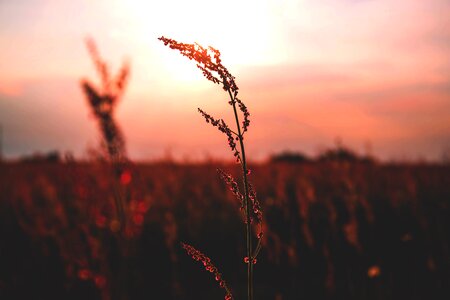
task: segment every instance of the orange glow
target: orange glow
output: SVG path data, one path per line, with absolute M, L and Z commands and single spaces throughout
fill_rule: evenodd
M 209 0 L 177 1 L 165 1 L 158 4 L 157 13 L 152 2 L 141 0 L 133 0 L 129 1 L 116 1 L 116 12 L 132 24 L 128 25 L 134 29 L 129 33 L 135 39 L 147 40 L 153 34 L 157 36 L 164 35 L 188 43 L 197 42 L 204 45 L 211 45 L 225 53 L 224 58 L 225 63 L 232 66 L 240 64 L 261 64 L 274 63 L 280 60 L 279 54 L 276 50 L 277 38 L 272 9 L 273 1 L 239 0 L 230 0 L 219 7 L 213 8 Z
M 4 81 L 2 85 L 0 87 L 0 94 L 3 94 L 7 96 L 14 97 L 20 96 L 23 93 L 22 88 L 19 82 L 15 81 L 9 81 L 11 82 L 5 81 Z
M 194 63 L 163 46 L 156 38 L 162 35 L 184 42 L 213 46 L 221 51 L 224 64 L 236 78 L 241 96 L 252 114 L 249 136 L 254 142 L 248 151 L 251 157 L 265 158 L 271 153 L 287 148 L 313 155 L 318 147 L 332 144 L 338 135 L 349 146 L 359 151 L 367 141 L 374 145 L 375 153 L 385 159 L 406 155 L 413 158 L 420 155 L 438 161 L 448 146 L 450 120 L 449 83 L 447 71 L 450 67 L 448 37 L 449 19 L 442 17 L 450 11 L 450 4 L 440 0 L 420 1 L 350 1 L 232 0 L 217 4 L 206 0 L 183 1 L 169 0 L 160 2 L 132 0 L 66 1 L 30 0 L 27 6 L 5 1 L 0 4 L 0 120 L 4 132 L 3 149 L 6 157 L 15 157 L 38 150 L 45 152 L 52 149 L 69 150 L 82 157 L 87 148 L 97 145 L 96 126 L 88 117 L 88 108 L 78 85 L 81 76 L 98 80 L 82 40 L 88 35 L 97 41 L 101 55 L 116 72 L 124 56 L 131 60 L 131 79 L 123 99 L 117 108 L 117 118 L 126 138 L 130 158 L 152 159 L 164 156 L 168 149 L 177 158 L 229 157 L 221 137 L 205 126 L 196 112 L 198 106 L 218 116 L 227 109 L 226 96 L 220 88 L 205 80 Z M 73 11 L 79 12 L 77 18 L 69 19 Z
M 370 278 L 374 278 L 380 276 L 381 271 L 379 267 L 376 265 L 372 266 L 368 269 L 368 275 Z

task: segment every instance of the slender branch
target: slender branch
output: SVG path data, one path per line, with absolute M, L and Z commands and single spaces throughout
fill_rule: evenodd
M 239 134 L 234 131 L 230 129 L 230 132 L 237 136 L 238 138 L 239 136 Z

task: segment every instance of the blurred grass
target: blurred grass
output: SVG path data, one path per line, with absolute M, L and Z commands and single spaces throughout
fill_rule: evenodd
M 252 173 L 258 176 L 251 177 L 266 215 L 264 246 L 256 265 L 255 299 L 449 299 L 449 236 L 450 166 L 418 164 L 385 165 L 374 163 L 325 161 L 296 163 L 270 163 L 251 165 Z M 113 228 L 114 212 L 112 208 L 111 173 L 108 166 L 97 163 L 0 163 L 0 299 L 106 299 L 115 288 L 108 284 L 114 273 L 118 248 Z M 223 295 L 210 276 L 191 262 L 179 247 L 179 241 L 189 241 L 193 246 L 200 245 L 221 270 L 238 299 L 245 295 L 245 265 L 243 261 L 245 239 L 236 201 L 216 173 L 217 164 L 185 164 L 165 163 L 135 164 L 130 185 L 131 193 L 127 211 L 134 223 L 129 232 L 134 247 L 126 259 L 131 269 L 123 281 L 129 299 L 221 299 Z M 238 165 L 225 166 L 238 175 Z

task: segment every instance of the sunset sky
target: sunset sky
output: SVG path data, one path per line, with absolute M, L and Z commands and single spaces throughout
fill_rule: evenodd
M 102 56 L 116 73 L 124 59 L 131 61 L 131 77 L 126 93 L 117 108 L 116 117 L 126 138 L 130 158 L 142 160 L 159 158 L 169 153 L 178 159 L 231 158 L 225 137 L 205 123 L 197 111 L 198 106 L 211 114 L 231 121 L 232 114 L 223 90 L 204 79 L 193 63 L 163 45 L 157 38 L 162 35 L 184 42 L 197 42 L 218 48 L 222 53 L 223 62 L 237 79 L 241 98 L 250 110 L 252 122 L 246 140 L 250 158 L 258 160 L 283 150 L 300 151 L 313 156 L 334 144 L 337 138 L 360 154 L 369 151 L 383 160 L 418 159 L 440 160 L 445 151 L 450 152 L 450 0 L 230 0 L 226 1 L 192 0 L 139 1 L 135 0 L 0 0 L 0 123 L 2 130 L 2 154 L 8 158 L 49 150 L 70 151 L 77 157 L 86 157 L 87 149 L 98 147 L 99 131 L 80 88 L 80 78 L 98 79 L 84 43 L 86 35 L 94 38 Z

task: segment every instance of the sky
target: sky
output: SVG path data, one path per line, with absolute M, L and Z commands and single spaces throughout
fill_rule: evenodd
M 168 156 L 184 160 L 196 160 L 208 158 L 232 158 L 225 136 L 205 123 L 197 111 L 199 107 L 216 117 L 232 121 L 232 112 L 227 103 L 227 94 L 218 86 L 206 80 L 192 62 L 162 44 L 156 39 L 162 35 L 188 43 L 196 42 L 213 46 L 221 51 L 224 64 L 235 77 L 240 90 L 240 96 L 251 112 L 251 124 L 246 139 L 249 159 L 260 160 L 284 150 L 299 151 L 312 156 L 334 145 L 338 139 L 346 146 L 361 154 L 370 153 L 383 160 L 413 160 L 422 159 L 437 161 L 450 152 L 450 2 L 446 0 L 232 0 L 225 1 L 183 0 L 150 1 L 128 0 L 0 0 L 0 104 L 1 150 L 4 157 L 11 158 L 57 150 L 63 153 L 69 151 L 77 157 L 86 157 L 91 149 L 98 148 L 100 134 L 80 87 L 80 79 L 87 78 L 95 83 L 99 80 L 84 43 L 87 36 L 95 40 L 101 56 L 108 62 L 112 72 L 118 71 L 124 59 L 131 62 L 131 77 L 125 93 L 117 107 L 115 116 L 125 137 L 130 158 L 137 160 L 150 160 Z

